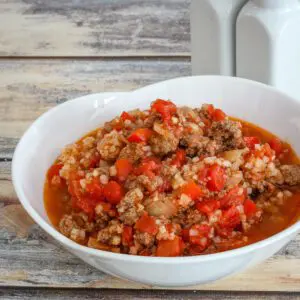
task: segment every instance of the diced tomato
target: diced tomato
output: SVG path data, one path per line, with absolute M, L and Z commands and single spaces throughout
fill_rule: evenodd
M 170 101 L 162 100 L 163 99 L 158 99 L 152 103 L 151 107 L 151 111 L 155 111 L 160 114 L 163 120 L 167 122 L 171 119 L 172 115 L 173 115 L 176 113 L 177 109 L 176 105 Z
M 237 208 L 233 206 L 228 209 L 224 211 L 223 212 L 221 219 L 219 224 L 221 228 L 235 228 L 241 222 L 240 215 L 240 214 Z
M 85 198 L 74 198 L 76 197 L 72 198 L 73 202 L 73 207 L 78 208 L 82 210 L 86 213 L 88 214 L 91 213 L 92 210 L 90 206 L 86 200 Z
M 84 212 L 90 216 L 91 216 L 94 214 L 94 210 L 97 204 L 97 201 L 94 199 L 89 197 L 83 196 L 80 197 L 76 199 L 74 204 L 79 208 L 84 211 Z
M 80 178 L 81 180 L 84 176 L 79 175 L 77 171 L 73 170 L 72 169 L 69 173 L 68 188 L 68 190 L 72 197 L 79 198 L 83 195 L 83 192 L 80 183 Z
M 142 174 L 147 176 L 151 178 L 155 176 L 155 175 L 159 170 L 161 166 L 161 164 L 160 160 L 154 157 L 150 157 L 143 159 L 143 160 L 139 166 L 134 170 L 134 172 L 136 175 L 140 175 Z
M 206 109 L 210 116 L 213 117 L 213 116 L 215 109 L 213 105 L 212 104 L 208 104 L 207 106 L 206 104 Z
M 275 151 L 276 155 L 278 155 L 282 152 L 283 148 L 282 142 L 277 138 L 275 137 L 273 138 L 269 141 L 269 143 L 270 147 Z
M 133 166 L 131 162 L 127 159 L 118 159 L 115 164 L 115 165 L 117 172 L 117 176 L 120 181 L 125 181 L 133 169 Z
M 103 187 L 102 187 L 98 178 L 94 177 L 91 182 L 87 183 L 86 186 L 86 191 L 89 195 L 91 197 L 95 199 L 101 200 L 103 197 Z
M 193 181 L 189 181 L 188 183 L 184 185 L 181 189 L 181 193 L 184 194 L 186 194 L 188 196 L 193 200 L 199 199 L 203 194 L 203 192 L 200 186 L 198 185 Z
M 110 181 L 104 186 L 103 190 L 103 194 L 107 200 L 109 202 L 115 205 L 119 203 L 120 202 L 124 195 L 124 193 L 123 189 L 121 185 L 115 181 Z
M 175 158 L 172 160 L 171 164 L 177 166 L 177 167 L 181 167 L 185 163 L 186 159 L 186 154 L 185 150 L 181 149 L 178 149 L 176 152 Z
M 222 121 L 226 118 L 226 114 L 220 109 L 215 109 L 215 110 L 213 114 L 213 120 L 216 121 Z
M 187 229 L 183 229 L 181 232 L 181 235 L 184 242 L 189 242 L 189 228 L 185 228 Z
M 147 128 L 139 128 L 137 129 L 131 133 L 129 137 L 128 136 L 128 141 L 130 142 L 134 142 L 138 143 L 143 142 L 147 142 L 149 140 L 153 133 L 153 131 Z
M 209 168 L 208 173 L 209 178 L 210 178 L 207 183 L 207 188 L 211 191 L 221 191 L 224 187 L 226 182 L 225 173 L 224 169 L 218 165 L 214 165 Z
M 133 228 L 130 226 L 125 225 L 123 228 L 122 237 L 122 245 L 124 246 L 128 246 L 132 245 L 133 241 Z
M 241 188 L 237 186 L 228 191 L 228 193 L 220 199 L 220 201 L 221 207 L 225 207 L 236 206 L 243 204 L 245 197 L 244 190 L 241 190 Z
M 256 205 L 252 200 L 248 199 L 246 199 L 244 203 L 244 212 L 247 217 L 251 217 L 256 213 L 257 209 Z
M 246 145 L 250 150 L 254 150 L 256 144 L 260 144 L 260 141 L 258 137 L 253 136 L 251 137 L 244 137 L 244 141 Z
M 70 170 L 69 173 L 69 181 L 77 180 L 82 179 L 85 177 L 82 173 L 82 176 L 78 171 L 74 170 Z
M 80 183 L 80 181 L 78 180 L 71 180 L 70 182 L 69 180 L 69 185 L 68 190 L 71 195 L 76 198 L 81 198 L 83 194 L 82 189 Z
M 165 227 L 168 233 L 169 232 L 170 233 L 175 230 L 174 227 L 175 226 L 171 223 L 167 224 L 166 223 Z
M 73 206 L 79 208 L 89 215 L 89 216 L 93 216 L 95 207 L 99 202 L 99 201 L 103 200 L 102 195 L 102 189 L 100 185 L 95 181 L 96 179 L 86 185 L 86 191 L 85 193 L 81 187 L 80 180 L 81 179 L 77 179 L 69 181 L 69 185 L 68 189 L 69 193 L 73 196 L 72 198 Z
M 201 168 L 199 172 L 198 173 L 198 178 L 200 182 L 204 182 L 205 179 L 207 179 L 209 168 L 205 167 L 202 169 Z
M 156 256 L 165 257 L 174 257 L 182 255 L 184 250 L 184 244 L 181 238 L 177 236 L 174 236 L 176 237 L 172 240 L 160 240 L 158 243 L 157 249 L 156 252 Z
M 55 163 L 57 164 L 53 164 L 48 171 L 47 176 L 48 179 L 51 183 L 52 178 L 55 176 L 59 176 L 59 172 L 60 170 L 63 166 L 63 164 L 59 163 Z
M 212 199 L 211 200 L 207 200 L 201 201 L 197 203 L 196 202 L 196 207 L 199 211 L 208 215 L 212 214 L 215 211 L 219 208 L 220 208 L 220 201 Z
M 150 216 L 146 213 L 145 213 L 138 219 L 135 225 L 135 228 L 140 231 L 142 232 L 146 232 L 152 235 L 155 235 L 158 231 L 158 227 L 155 221 L 155 218 L 151 216 Z
M 263 148 L 264 156 L 266 156 L 270 158 L 273 158 L 271 157 L 275 154 L 274 153 L 271 148 L 269 144 L 267 143 L 265 143 L 262 148 Z
M 189 240 L 191 244 L 196 244 L 204 247 L 205 248 L 208 243 L 208 237 L 211 230 L 211 228 L 210 226 L 206 224 L 202 224 L 200 225 L 196 224 L 191 227 L 189 231 Z
M 124 111 L 124 113 L 123 111 L 120 117 L 123 121 L 128 120 L 132 121 L 133 122 L 135 121 L 135 117 Z

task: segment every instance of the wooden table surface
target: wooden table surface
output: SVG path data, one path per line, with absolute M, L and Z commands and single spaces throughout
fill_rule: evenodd
M 151 299 L 195 299 L 201 296 L 206 299 L 300 299 L 300 236 L 279 253 L 264 263 L 245 272 L 211 284 L 178 290 L 162 290 L 155 287 L 131 283 L 111 277 L 87 265 L 66 251 L 32 221 L 20 205 L 13 188 L 11 180 L 11 161 L 16 143 L 25 130 L 37 117 L 50 108 L 69 99 L 94 92 L 117 91 L 129 91 L 142 86 L 162 80 L 191 74 L 189 20 L 189 0 L 16 0 L 0 0 L 0 208 L 0 299 L 107 299 L 136 298 Z

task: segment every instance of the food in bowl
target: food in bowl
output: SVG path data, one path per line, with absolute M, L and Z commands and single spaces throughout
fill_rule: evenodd
M 150 110 L 137 110 L 126 112 L 72 144 L 66 147 L 48 171 L 44 193 L 45 205 L 49 218 L 62 234 L 80 244 L 93 248 L 120 253 L 147 256 L 180 256 L 201 255 L 229 250 L 259 241 L 281 231 L 296 222 L 300 209 L 300 195 L 298 187 L 300 183 L 300 168 L 298 159 L 291 147 L 267 131 L 246 122 L 228 117 L 223 111 L 209 104 L 204 105 L 200 108 L 178 107 L 170 101 L 158 99 L 151 104 Z

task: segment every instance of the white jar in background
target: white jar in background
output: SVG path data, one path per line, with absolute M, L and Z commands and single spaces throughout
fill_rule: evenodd
M 259 81 L 267 84 L 272 85 L 293 96 L 300 99 L 300 1 L 296 0 L 249 0 L 240 13 L 237 20 L 236 39 L 236 64 L 237 76 Z
M 193 75 L 213 74 L 235 76 L 235 26 L 238 13 L 247 0 L 192 0 L 191 5 L 191 41 L 192 63 L 192 71 Z

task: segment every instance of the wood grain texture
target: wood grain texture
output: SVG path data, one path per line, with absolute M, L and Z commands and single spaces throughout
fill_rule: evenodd
M 27 300 L 48 299 L 57 300 L 61 299 L 68 300 L 102 300 L 107 299 L 114 300 L 129 299 L 133 300 L 142 299 L 146 300 L 163 299 L 169 300 L 170 299 L 179 299 L 192 300 L 196 299 L 213 300 L 227 300 L 231 299 L 240 300 L 286 300 L 295 300 L 300 298 L 300 293 L 257 293 L 249 292 L 245 293 L 241 292 L 218 292 L 188 291 L 172 291 L 158 290 L 154 291 L 146 290 L 139 291 L 133 290 L 122 290 L 112 289 L 108 290 L 106 289 L 96 290 L 78 289 L 74 290 L 66 289 L 61 290 L 54 289 L 28 288 L 24 289 L 16 288 L 10 288 L 2 289 L 0 287 L 0 297 L 4 297 L 8 300 L 12 299 L 17 300 Z
M 90 60 L 0 60 L 0 137 L 6 137 L 13 138 L 20 137 L 26 127 L 43 112 L 56 105 L 70 99 L 90 93 L 110 91 L 128 91 L 151 83 L 180 76 L 191 75 L 190 63 L 189 59 L 180 60 L 171 58 L 167 60 L 151 59 L 131 60 L 133 59 L 116 60 L 112 59 Z
M 81 0 L 0 0 L 0 17 L 2 26 L 0 28 L 0 55 L 5 56 L 123 56 L 178 55 L 190 55 L 189 5 L 191 0 L 91 0 L 87 1 Z
M 27 215 L 19 203 L 12 186 L 10 172 L 12 155 L 18 139 L 30 123 L 42 113 L 51 107 L 68 99 L 89 93 L 105 91 L 128 91 L 143 85 L 170 78 L 190 74 L 190 60 L 170 59 L 166 60 L 152 59 L 139 60 L 129 59 L 120 60 L 108 59 L 96 60 L 0 60 L 0 195 L 0 286 L 78 288 L 114 288 L 131 289 L 156 288 L 128 282 L 113 278 L 83 263 L 77 258 L 67 252 L 36 225 Z M 266 262 L 241 274 L 208 285 L 185 288 L 189 290 L 214 290 L 273 291 L 300 292 L 300 236 L 296 240 L 292 241 L 284 250 Z M 18 297 L 24 299 L 30 294 L 23 294 L 18 290 L 9 290 L 17 293 Z M 36 298 L 46 290 L 37 291 Z

